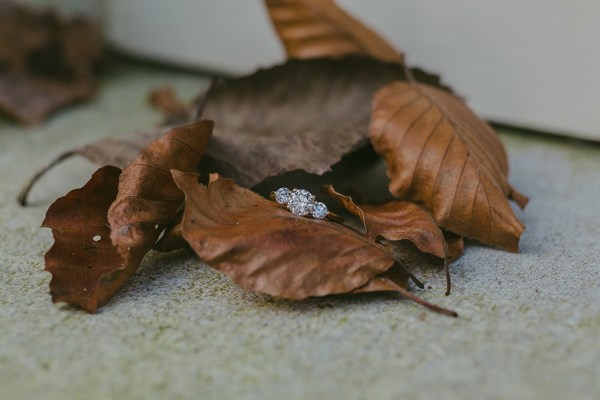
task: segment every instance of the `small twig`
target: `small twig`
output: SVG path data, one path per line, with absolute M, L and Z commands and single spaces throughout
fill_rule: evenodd
M 20 192 L 20 193 L 17 199 L 20 205 L 24 207 L 27 206 L 27 199 L 30 192 L 35 183 L 52 168 L 66 159 L 78 154 L 77 150 L 71 150 L 61 154 L 54 160 L 36 173 L 29 181 Z
M 413 294 L 407 290 L 399 286 L 396 290 L 402 295 L 407 298 L 435 312 L 452 317 L 458 317 L 458 313 L 452 310 L 447 309 L 442 307 L 428 302 L 424 300 Z

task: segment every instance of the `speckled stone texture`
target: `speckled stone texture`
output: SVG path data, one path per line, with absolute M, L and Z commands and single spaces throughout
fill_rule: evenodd
M 39 227 L 49 203 L 65 192 L 84 183 L 95 167 L 83 160 L 70 160 L 51 173 L 33 190 L 31 207 L 23 209 L 14 202 L 20 188 L 33 172 L 70 146 L 149 127 L 161 119 L 144 102 L 147 91 L 158 84 L 172 83 L 181 94 L 190 97 L 207 84 L 205 78 L 133 65 L 109 74 L 96 100 L 58 115 L 42 126 L 25 129 L 0 119 L 0 271 L 0 398 L 5 399 L 454 399 L 600 399 L 600 145 L 505 130 L 500 136 L 509 150 L 513 185 L 533 199 L 524 212 L 517 211 L 527 227 L 522 239 L 522 254 L 513 254 L 469 242 L 466 255 L 451 267 L 454 285 L 453 295 L 445 298 L 443 275 L 432 269 L 420 273 L 432 288 L 416 291 L 419 296 L 459 311 L 459 319 L 440 316 L 395 296 L 376 295 L 291 302 L 247 292 L 185 253 L 151 254 L 131 282 L 96 316 L 51 303 L 48 293 L 49 274 L 43 271 L 43 256 L 52 243 L 50 231 Z

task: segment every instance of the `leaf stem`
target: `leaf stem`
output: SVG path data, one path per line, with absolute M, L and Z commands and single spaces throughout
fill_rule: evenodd
M 52 168 L 66 159 L 78 154 L 77 150 L 70 150 L 61 154 L 55 159 L 36 173 L 23 188 L 20 193 L 17 199 L 20 205 L 24 207 L 27 206 L 27 199 L 30 192 L 35 183 Z
M 458 313 L 452 310 L 447 309 L 442 307 L 426 301 L 413 294 L 409 291 L 399 286 L 396 290 L 402 295 L 407 298 L 435 312 L 452 317 L 458 317 Z

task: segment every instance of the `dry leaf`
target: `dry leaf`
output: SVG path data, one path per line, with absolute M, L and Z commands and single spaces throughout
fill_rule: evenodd
M 518 240 L 525 226 L 516 218 L 506 198 L 515 199 L 523 208 L 528 199 L 514 190 L 507 181 L 508 167 L 505 150 L 493 129 L 474 114 L 457 98 L 448 93 L 428 85 L 416 83 L 393 82 L 375 94 L 370 132 L 372 142 L 376 150 L 387 162 L 391 193 L 401 198 L 416 202 L 431 210 L 435 219 L 443 228 L 463 236 L 471 238 L 512 251 L 518 251 Z
M 8 1 L 0 1 L 0 110 L 23 123 L 35 123 L 41 121 L 54 111 L 69 104 L 89 98 L 93 94 L 95 87 L 93 76 L 101 56 L 100 38 L 96 29 L 83 19 L 64 20 L 52 13 L 42 13 L 30 10 Z
M 212 133 L 213 125 L 212 121 L 201 121 L 188 125 L 175 128 L 146 147 L 130 165 L 123 170 L 119 183 L 118 195 L 108 211 L 108 218 L 111 228 L 111 237 L 113 244 L 117 246 L 122 255 L 126 256 L 133 248 L 146 252 L 152 248 L 165 228 L 172 225 L 184 198 L 183 194 L 172 180 L 170 169 L 177 168 L 187 172 L 197 171 Z
M 455 314 L 420 300 L 406 290 L 406 274 L 398 271 L 390 249 L 373 241 L 345 226 L 325 220 L 318 220 L 297 216 L 249 190 L 235 185 L 233 181 L 213 175 L 207 187 L 198 182 L 198 175 L 172 171 L 174 180 L 187 197 L 183 222 L 183 235 L 197 255 L 210 266 L 229 275 L 235 282 L 248 289 L 284 298 L 299 299 L 315 296 L 373 291 L 396 291 L 437 311 L 451 315 Z
M 403 62 L 403 55 L 377 34 L 337 6 L 332 0 L 264 0 L 275 29 L 285 48 L 288 58 L 295 58 L 337 57 L 350 54 L 364 54 L 384 61 Z
M 282 297 L 295 299 L 339 293 L 346 293 L 366 285 L 370 279 L 388 270 L 394 263 L 394 258 L 386 247 L 374 243 L 350 229 L 336 223 L 297 216 L 247 189 L 241 188 L 228 179 L 220 178 L 214 179 L 206 187 L 198 182 L 198 175 L 172 171 L 175 182 L 186 195 L 186 203 L 183 224 L 184 237 L 201 259 L 212 267 L 230 275 L 234 281 L 248 289 Z
M 372 96 L 377 90 L 393 80 L 405 79 L 404 66 L 355 56 L 338 60 L 326 59 L 302 60 L 291 60 L 283 65 L 260 71 L 249 76 L 225 82 L 214 91 L 204 111 L 204 117 L 218 122 L 215 128 L 215 133 L 207 151 L 207 156 L 219 166 L 221 174 L 233 179 L 242 186 L 251 187 L 272 176 L 295 170 L 301 170 L 320 175 L 326 172 L 345 155 L 368 143 L 368 128 Z M 417 79 L 437 85 L 438 79 L 415 69 L 413 73 Z
M 52 279 L 50 283 L 50 292 L 54 302 L 63 302 L 80 307 L 91 313 L 95 313 L 98 307 L 110 299 L 128 277 L 133 274 L 144 256 L 144 252 L 130 252 L 125 260 L 112 244 L 110 238 L 110 229 L 107 219 L 107 210 L 116 197 L 120 169 L 108 166 L 97 170 L 88 183 L 80 189 L 75 189 L 63 197 L 56 200 L 49 208 L 42 226 L 51 228 L 55 242 L 45 257 L 46 270 L 52 273 Z
M 325 191 L 348 211 L 357 216 L 363 224 L 370 239 L 376 240 L 379 236 L 391 241 L 410 240 L 420 251 L 428 253 L 440 258 L 446 258 L 446 247 L 444 237 L 440 229 L 429 212 L 415 204 L 407 201 L 395 201 L 380 205 L 356 205 L 350 197 L 337 192 L 332 185 L 325 186 Z

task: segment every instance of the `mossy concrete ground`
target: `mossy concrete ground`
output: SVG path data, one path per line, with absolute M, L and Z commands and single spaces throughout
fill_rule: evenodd
M 95 167 L 83 160 L 70 160 L 46 176 L 32 193 L 32 207 L 22 208 L 14 202 L 20 188 L 32 173 L 67 148 L 107 136 L 115 136 L 151 126 L 161 119 L 143 101 L 149 88 L 170 82 L 182 95 L 190 97 L 207 84 L 205 78 L 144 67 L 129 67 L 110 73 L 94 101 L 62 113 L 39 127 L 23 128 L 0 119 L 0 273 L 0 398 L 5 399 L 361 399 L 600 399 L 600 145 L 513 131 L 503 131 L 501 136 L 509 151 L 512 184 L 532 198 L 525 212 L 516 211 L 527 227 L 521 241 L 522 253 L 512 254 L 470 242 L 465 255 L 451 267 L 455 290 L 445 298 L 443 275 L 431 269 L 421 273 L 432 289 L 415 291 L 423 298 L 459 311 L 458 320 L 438 315 L 392 295 L 318 299 L 301 302 L 285 301 L 247 292 L 185 253 L 149 255 L 137 274 L 97 316 L 51 303 L 48 293 L 49 274 L 43 271 L 43 256 L 52 243 L 50 231 L 39 227 L 49 203 L 65 192 L 84 183 Z

